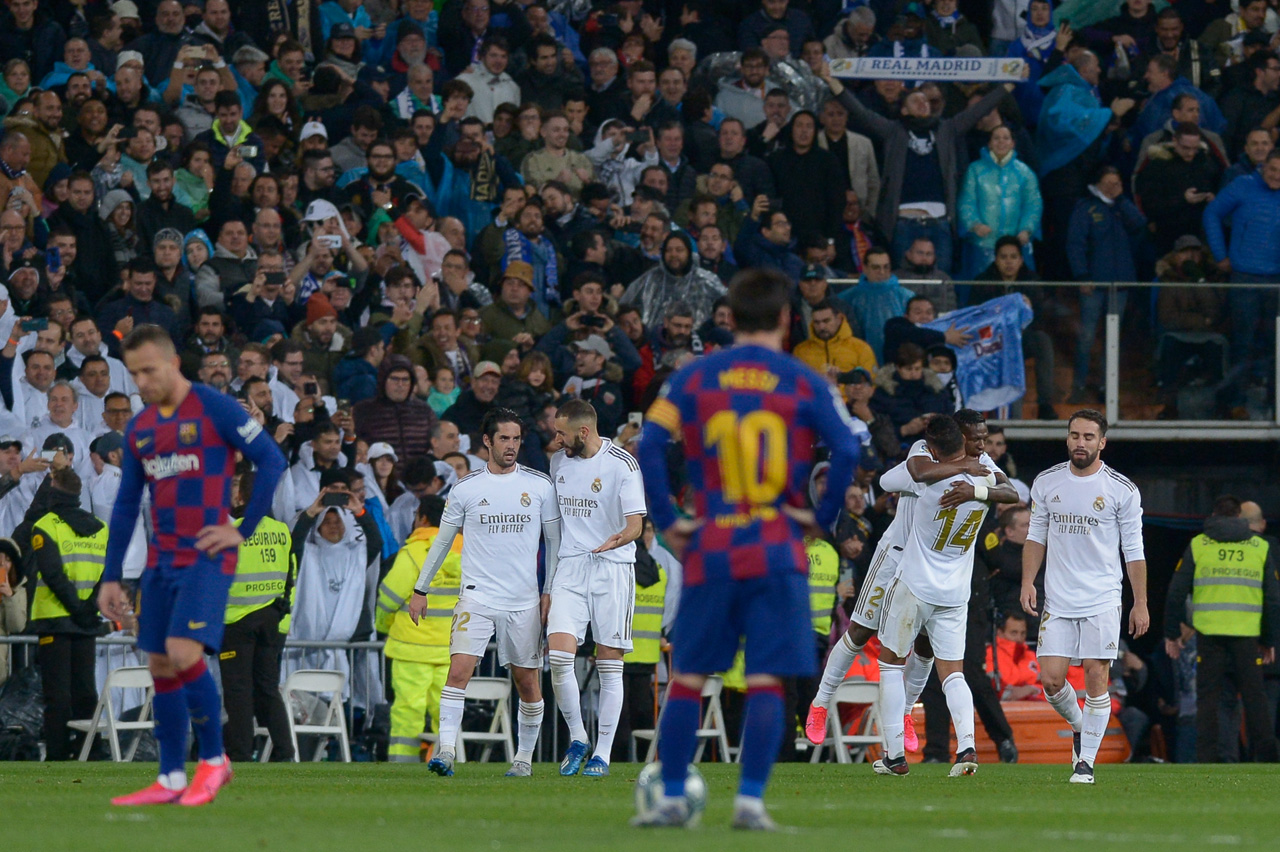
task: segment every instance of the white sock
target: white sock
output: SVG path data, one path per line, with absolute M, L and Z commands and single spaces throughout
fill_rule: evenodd
M 1046 695 L 1046 699 L 1054 708 L 1070 725 L 1075 732 L 1081 732 L 1083 718 L 1074 687 L 1069 683 L 1064 683 L 1063 687 L 1055 695 Z
M 905 713 L 904 666 L 887 664 L 882 660 L 879 664 L 880 677 L 879 688 L 880 714 L 880 723 L 886 747 L 886 757 L 899 758 L 905 755 L 903 718 Z
M 759 813 L 763 813 L 765 809 L 762 798 L 737 794 L 734 800 L 734 807 L 735 811 L 749 811 Z
M 600 686 L 599 697 L 598 732 L 594 756 L 600 758 L 608 765 L 623 703 L 623 660 L 598 660 L 597 665 Z
M 854 644 L 848 633 L 845 633 L 831 650 L 827 659 L 821 679 L 813 700 L 813 706 L 827 707 L 836 689 L 845 678 L 858 653 L 862 651 L 863 646 Z
M 1094 764 L 1111 715 L 1111 698 L 1107 692 L 1099 696 L 1087 696 L 1083 712 L 1083 725 L 1081 731 L 1081 749 L 1080 758 L 1091 766 Z
M 946 678 L 942 686 L 957 738 L 957 755 L 968 749 L 975 749 L 975 726 L 972 694 L 961 673 L 955 672 Z
M 923 657 L 917 653 L 913 653 L 906 661 L 904 672 L 904 679 L 906 698 L 906 712 L 909 713 L 919 699 L 934 665 L 934 657 Z
M 220 755 L 216 757 L 202 761 L 210 765 L 219 766 L 223 765 L 226 759 L 224 755 Z
M 588 739 L 582 717 L 580 692 L 575 669 L 575 654 L 563 651 L 551 650 L 549 655 L 552 683 L 556 702 L 569 730 L 571 740 L 586 743 Z
M 532 703 L 526 703 L 522 699 L 519 703 L 518 720 L 518 746 L 515 761 L 532 762 L 533 754 L 542 724 L 544 712 L 544 704 L 542 700 Z
M 185 789 L 187 785 L 187 777 L 184 770 L 175 770 L 169 773 L 159 775 L 157 780 L 160 785 L 166 789 L 172 791 L 179 791 Z
M 454 755 L 462 721 L 465 701 L 465 689 L 444 686 L 441 691 L 440 714 L 438 725 L 438 731 L 437 752 Z

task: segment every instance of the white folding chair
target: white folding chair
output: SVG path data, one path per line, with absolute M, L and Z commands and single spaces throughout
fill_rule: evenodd
M 846 680 L 837 687 L 828 706 L 828 716 L 827 733 L 823 743 L 813 748 L 810 763 L 817 763 L 821 761 L 824 750 L 829 745 L 835 749 L 838 764 L 865 761 L 867 746 L 880 744 L 878 701 L 879 695 L 878 684 L 859 678 Z M 846 734 L 842 728 L 838 708 L 840 704 L 868 705 L 856 734 Z
M 268 762 L 273 748 L 273 743 L 268 729 L 259 724 L 255 717 L 254 726 L 254 734 L 255 738 L 259 736 L 266 737 L 265 742 L 259 756 L 259 762 Z
M 510 716 L 510 701 L 512 686 L 510 678 L 473 677 L 466 687 L 465 698 L 475 701 L 495 701 L 493 721 L 487 731 L 470 732 L 460 729 L 455 746 L 456 762 L 466 762 L 465 745 L 470 742 L 484 743 L 485 747 L 480 758 L 481 763 L 489 761 L 495 746 L 501 745 L 504 749 L 507 761 L 512 762 L 516 753 L 515 742 Z M 423 733 L 418 737 L 423 742 L 438 743 L 438 735 L 431 733 Z
M 103 732 L 109 744 L 113 761 L 120 762 L 132 761 L 142 736 L 142 731 L 154 729 L 154 720 L 150 718 L 154 693 L 154 683 L 148 668 L 144 666 L 130 666 L 115 669 L 109 672 L 104 682 L 92 719 L 68 721 L 68 727 L 87 733 L 78 759 L 86 762 L 97 734 Z M 120 721 L 112 697 L 112 689 L 144 689 L 144 699 L 137 721 Z M 119 735 L 120 731 L 138 731 L 127 752 L 122 756 Z
M 730 748 L 720 696 L 723 689 L 723 681 L 720 676 L 712 675 L 706 679 L 700 696 L 708 702 L 700 726 L 696 733 L 699 745 L 693 759 L 695 763 L 700 762 L 708 740 L 715 740 L 719 746 L 720 759 L 726 762 L 733 762 L 738 750 Z M 663 706 L 660 712 L 656 728 L 650 732 L 633 732 L 633 737 L 640 733 L 642 738 L 650 738 L 650 746 L 644 762 L 651 763 L 657 759 L 658 747 L 658 732 L 661 727 L 661 720 L 666 707 L 666 701 L 664 696 Z
M 287 714 L 289 729 L 294 751 L 294 763 L 301 760 L 298 744 L 298 734 L 320 735 L 321 739 L 312 760 L 319 761 L 329 737 L 337 737 L 343 762 L 352 762 L 342 703 L 342 698 L 346 681 L 345 673 L 338 671 L 314 670 L 303 669 L 290 674 L 280 689 L 286 708 L 291 708 L 291 692 L 329 693 L 331 697 L 318 724 L 296 724 L 291 709 Z

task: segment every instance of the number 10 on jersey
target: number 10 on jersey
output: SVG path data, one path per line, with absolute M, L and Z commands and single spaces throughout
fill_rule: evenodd
M 720 411 L 708 419 L 704 428 L 704 446 L 715 449 L 719 464 L 722 494 L 727 503 L 745 502 L 753 505 L 767 505 L 775 502 L 786 487 L 788 460 L 787 427 L 782 417 L 775 412 L 760 410 L 740 416 L 735 411 Z

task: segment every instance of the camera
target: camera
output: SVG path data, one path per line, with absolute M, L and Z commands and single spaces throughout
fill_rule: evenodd
M 257 157 L 259 153 L 259 147 L 255 145 L 239 145 L 236 149 L 238 155 L 244 159 L 252 159 Z
M 49 319 L 43 317 L 23 321 L 21 327 L 24 332 L 28 332 L 46 330 L 49 326 Z
M 583 317 L 580 321 L 583 326 L 594 328 L 602 328 L 605 326 L 606 322 L 605 318 L 597 315 L 589 315 Z
M 335 507 L 340 508 L 345 507 L 349 504 L 350 495 L 344 492 L 331 492 L 324 495 L 321 505 L 325 507 Z
M 264 284 L 269 285 L 282 285 L 286 282 L 287 277 L 283 271 L 268 271 L 264 273 Z

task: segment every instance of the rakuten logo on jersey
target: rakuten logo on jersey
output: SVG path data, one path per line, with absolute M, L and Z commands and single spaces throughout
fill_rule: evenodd
M 192 454 L 170 454 L 143 460 L 143 466 L 146 474 L 155 480 L 159 480 L 191 472 L 200 471 L 200 460 L 198 455 Z

